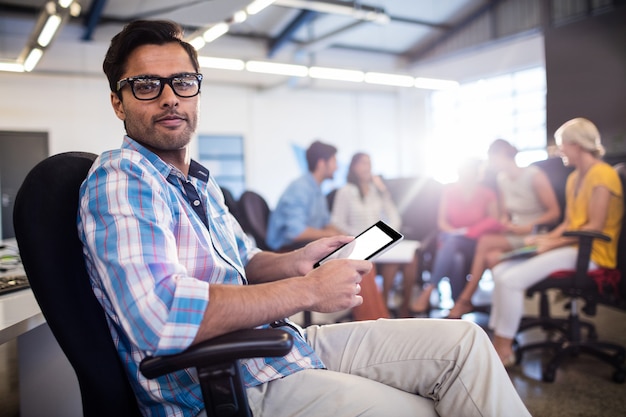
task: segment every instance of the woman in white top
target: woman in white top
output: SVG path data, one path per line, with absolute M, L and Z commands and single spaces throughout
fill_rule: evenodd
M 384 183 L 380 177 L 372 175 L 370 156 L 364 153 L 356 153 L 351 161 L 347 177 L 347 184 L 336 191 L 332 209 L 331 223 L 345 233 L 355 236 L 381 219 L 395 229 L 400 227 L 401 219 L 398 211 Z
M 521 167 L 516 164 L 515 157 L 518 150 L 508 142 L 502 139 L 497 139 L 490 146 L 488 152 L 490 166 L 497 172 L 497 185 L 502 216 L 500 220 L 502 232 L 483 235 L 478 241 L 470 273 L 470 278 L 449 314 L 448 318 L 461 318 L 462 315 L 473 311 L 471 299 L 485 270 L 497 264 L 502 253 L 523 247 L 526 237 L 530 236 L 538 225 L 556 224 L 560 216 L 560 208 L 554 191 L 546 174 L 537 166 Z
M 371 160 L 368 154 L 360 152 L 353 155 L 349 168 L 346 185 L 336 191 L 331 213 L 331 224 L 346 234 L 355 235 L 380 220 L 384 221 L 396 230 L 401 227 L 401 217 L 393 201 L 389 192 L 381 178 L 372 174 L 371 165 Z M 417 272 L 417 265 L 415 261 L 409 264 L 378 264 L 377 268 L 383 278 L 383 291 L 382 298 L 386 304 L 396 273 L 404 265 L 404 276 L 410 278 L 404 280 L 405 286 L 403 301 L 400 307 L 398 314 L 405 317 L 409 317 L 409 304 L 410 296 Z

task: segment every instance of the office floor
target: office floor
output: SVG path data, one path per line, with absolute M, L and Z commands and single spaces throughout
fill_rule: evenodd
M 611 381 L 612 368 L 593 358 L 584 355 L 564 363 L 558 372 L 554 383 L 546 383 L 541 381 L 541 371 L 542 355 L 538 352 L 526 354 L 521 365 L 510 370 L 509 375 L 523 400 L 534 417 L 621 417 L 626 415 L 626 384 L 617 384 Z M 12 341 L 0 346 L 0 417 L 19 417 L 19 400 L 17 368 L 17 344 Z M 600 307 L 596 316 L 592 321 L 596 324 L 600 338 L 620 343 L 626 345 L 626 313 Z M 485 326 L 487 315 L 480 313 L 465 315 L 464 319 L 473 320 Z M 537 301 L 527 299 L 527 311 L 531 313 L 536 311 Z M 529 332 L 521 342 L 539 337 L 538 332 Z M 553 310 L 554 316 L 564 310 L 557 305 Z M 441 310 L 434 310 L 433 315 L 446 313 Z

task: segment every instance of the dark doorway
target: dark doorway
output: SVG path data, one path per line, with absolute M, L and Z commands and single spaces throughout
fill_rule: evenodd
M 1 219 L 0 238 L 5 239 L 14 237 L 13 221 L 12 221 L 15 196 L 25 177 L 34 166 L 48 156 L 48 134 L 44 132 L 12 132 L 0 131 L 0 205 Z

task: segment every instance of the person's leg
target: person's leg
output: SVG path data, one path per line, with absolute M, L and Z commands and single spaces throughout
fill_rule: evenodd
M 288 417 L 305 417 L 318 416 L 351 417 L 357 416 L 370 417 L 392 416 L 397 417 L 412 417 L 416 416 L 437 417 L 433 401 L 360 376 L 327 370 L 316 369 L 301 371 L 289 376 L 247 390 L 250 407 L 255 416 Z
M 493 309 L 490 319 L 490 326 L 494 329 L 496 337 L 494 343 L 499 356 L 505 361 L 513 355 L 512 345 L 523 314 L 525 289 L 544 279 L 553 271 L 560 270 L 574 269 L 577 255 L 577 247 L 570 246 L 554 249 L 526 260 L 504 262 L 497 265 L 493 268 L 494 285 L 493 302 Z
M 399 270 L 398 264 L 390 263 L 382 263 L 376 264 L 376 268 L 377 268 L 382 278 L 382 297 L 386 306 L 388 302 L 390 293 L 394 283 L 396 275 Z
M 455 303 L 449 314 L 449 318 L 460 318 L 464 314 L 471 312 L 473 308 L 470 300 L 478 287 L 481 277 L 487 267 L 487 262 L 490 256 L 493 251 L 506 251 L 511 249 L 510 244 L 505 235 L 499 234 L 489 234 L 480 237 L 477 243 L 472 263 L 472 267 L 470 273 L 470 278 Z
M 449 268 L 448 277 L 450 283 L 452 299 L 456 301 L 460 296 L 467 283 L 468 269 L 467 265 L 472 258 L 474 254 L 476 246 L 476 241 L 460 235 L 456 240 L 456 251 Z
M 448 233 L 442 232 L 438 234 L 438 244 L 430 276 L 430 280 L 428 284 L 424 286 L 422 291 L 411 305 L 411 312 L 413 315 L 426 313 L 430 306 L 430 298 L 432 291 L 436 288 L 443 277 L 448 276 L 452 268 L 452 264 L 458 249 L 457 244 L 458 236 L 454 236 Z
M 502 416 L 506 415 L 525 416 L 529 415 L 499 360 L 487 335 L 482 329 L 473 323 L 465 321 L 450 321 L 434 319 L 408 319 L 384 320 L 311 327 L 306 329 L 308 341 L 330 370 L 361 376 L 407 392 L 433 399 L 438 413 L 445 416 Z M 308 387 L 302 386 L 301 390 L 306 391 Z

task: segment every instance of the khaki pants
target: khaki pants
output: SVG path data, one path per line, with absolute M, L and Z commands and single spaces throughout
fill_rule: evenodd
M 476 416 L 511 417 L 526 417 L 530 415 L 515 390 L 508 375 L 499 360 L 486 333 L 473 323 L 460 320 L 410 319 L 381 320 L 310 327 L 306 329 L 308 341 L 326 364 L 329 370 L 307 370 L 248 390 L 250 405 L 256 417 L 343 417 L 368 416 L 375 417 L 431 416 L 470 417 Z

